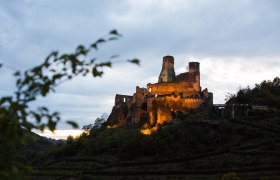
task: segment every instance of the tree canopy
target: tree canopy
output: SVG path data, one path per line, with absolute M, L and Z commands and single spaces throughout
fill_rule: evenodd
M 29 131 L 36 129 L 43 131 L 46 128 L 52 131 L 56 130 L 56 125 L 61 120 L 59 112 L 49 110 L 49 108 L 45 106 L 41 106 L 34 110 L 30 108 L 30 103 L 36 101 L 39 96 L 47 97 L 51 92 L 55 92 L 56 87 L 62 83 L 78 76 L 85 76 L 90 74 L 94 77 L 101 77 L 104 72 L 104 68 L 110 68 L 112 65 L 112 60 L 117 56 L 112 56 L 105 60 L 97 61 L 97 57 L 89 57 L 89 53 L 93 51 L 97 51 L 101 44 L 115 40 L 118 40 L 121 36 L 117 30 L 112 30 L 103 38 L 97 40 L 88 46 L 80 45 L 71 53 L 60 53 L 56 51 L 51 52 L 41 64 L 22 72 L 18 71 L 14 72 L 14 76 L 16 77 L 16 91 L 9 96 L 0 97 L 0 176 L 6 179 L 23 179 L 28 171 L 32 168 L 21 163 L 17 145 L 25 142 L 28 137 L 23 131 Z M 137 59 L 127 59 L 128 62 L 139 65 L 140 61 Z M 78 124 L 73 121 L 67 121 L 73 128 L 78 128 Z M 6 65 L 4 64 L 0 64 L 0 68 Z
M 236 94 L 230 94 L 227 100 L 227 103 L 239 103 L 243 104 L 262 105 L 267 105 L 267 106 L 279 109 L 280 107 L 280 77 L 276 77 L 272 80 L 265 80 L 263 81 L 259 84 L 255 84 L 255 87 L 251 88 L 248 86 L 245 88 L 240 88 Z

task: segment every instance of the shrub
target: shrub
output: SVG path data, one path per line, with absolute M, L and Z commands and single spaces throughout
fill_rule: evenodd
M 235 172 L 231 172 L 226 174 L 225 173 L 222 177 L 222 180 L 240 180 L 240 179 Z

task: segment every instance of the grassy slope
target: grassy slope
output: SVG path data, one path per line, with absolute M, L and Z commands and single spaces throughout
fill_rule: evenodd
M 70 178 L 75 179 L 87 178 L 93 179 L 129 179 L 220 179 L 223 174 L 234 171 L 243 179 L 258 179 L 261 177 L 280 177 L 280 117 L 264 119 L 258 118 L 259 120 L 249 119 L 196 121 L 192 121 L 186 120 L 181 123 L 174 125 L 163 127 L 160 133 L 150 141 L 145 138 L 137 140 L 148 143 L 154 143 L 161 148 L 152 151 L 141 149 L 148 146 L 131 143 L 138 147 L 121 153 L 113 149 L 106 151 L 106 153 L 90 153 L 88 152 L 81 156 L 63 157 L 59 157 L 52 162 L 39 166 L 33 175 L 34 179 Z M 130 157 L 126 158 L 125 155 L 133 155 L 130 150 L 142 155 L 132 158 Z M 115 143 L 112 139 L 117 134 L 109 133 L 110 140 L 110 146 Z M 118 144 L 128 143 L 118 135 L 117 141 L 121 140 Z M 117 149 L 123 146 L 115 144 Z M 94 141 L 100 141 L 96 137 Z M 106 142 L 108 137 L 104 137 Z M 124 147 L 132 147 L 129 145 Z M 169 135 L 167 133 L 174 133 Z

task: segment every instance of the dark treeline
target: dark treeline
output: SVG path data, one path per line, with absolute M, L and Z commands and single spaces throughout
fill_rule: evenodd
M 83 134 L 78 138 L 68 137 L 67 144 L 59 146 L 53 153 L 51 157 L 55 158 L 79 156 L 111 156 L 115 158 L 128 160 L 142 157 L 163 158 L 170 157 L 174 158 L 179 157 L 207 152 L 225 151 L 228 147 L 235 148 L 243 144 L 251 143 L 256 140 L 258 142 L 266 139 L 264 132 L 256 129 L 233 125 L 228 121 L 205 121 L 200 113 L 188 112 L 176 117 L 171 123 L 160 126 L 158 132 L 153 133 L 149 136 L 141 134 L 139 129 L 113 128 L 106 128 L 106 123 L 95 125 L 91 128 L 87 129 L 88 132 Z M 231 95 L 227 103 L 231 102 L 236 103 L 244 103 L 270 106 L 276 109 L 280 108 L 280 80 L 277 76 L 273 81 L 264 81 L 252 88 L 247 87 L 239 90 L 237 94 Z M 275 122 L 278 122 L 277 117 L 275 117 Z M 262 123 L 257 126 L 262 127 Z
M 86 132 L 76 138 L 69 136 L 65 144 L 61 143 L 52 148 L 47 151 L 35 154 L 30 159 L 35 168 L 42 169 L 36 177 L 45 177 L 45 173 L 53 175 L 58 172 L 62 174 L 67 175 L 69 169 L 73 170 L 75 165 L 77 165 L 77 169 L 73 174 L 80 169 L 85 175 L 94 177 L 91 172 L 99 172 L 104 174 L 105 171 L 113 174 L 117 172 L 121 174 L 129 174 L 135 171 L 147 172 L 142 169 L 150 169 L 152 165 L 155 169 L 157 174 L 167 170 L 172 173 L 179 168 L 182 172 L 186 170 L 195 172 L 199 171 L 204 172 L 228 172 L 228 169 L 236 169 L 236 171 L 246 173 L 242 176 L 247 177 L 251 176 L 250 171 L 262 171 L 264 174 L 255 174 L 256 177 L 266 176 L 270 177 L 278 175 L 274 169 L 279 166 L 279 155 L 280 141 L 279 139 L 280 117 L 279 113 L 271 113 L 272 111 L 279 112 L 280 79 L 278 77 L 271 81 L 264 81 L 253 88 L 248 88 L 240 89 L 237 94 L 231 95 L 227 103 L 243 103 L 255 105 L 266 105 L 271 108 L 268 110 L 264 110 L 266 115 L 268 112 L 271 116 L 265 116 L 261 113 L 254 112 L 253 116 L 244 116 L 233 119 L 231 118 L 218 118 L 206 119 L 201 113 L 197 112 L 188 111 L 175 114 L 174 118 L 171 122 L 159 126 L 158 131 L 148 135 L 143 135 L 139 128 L 108 128 L 104 118 L 98 118 L 95 124 L 88 125 L 83 128 Z M 62 168 L 58 171 L 51 172 L 52 169 L 57 169 L 58 166 Z
M 248 86 L 245 88 L 240 88 L 236 94 L 233 94 L 229 95 L 228 99 L 228 103 L 239 103 L 243 104 L 262 105 L 266 105 L 270 107 L 276 108 L 280 109 L 280 78 L 278 77 L 277 77 L 272 80 L 273 81 L 267 80 L 262 81 L 260 84 L 255 84 L 255 87 L 251 88 Z

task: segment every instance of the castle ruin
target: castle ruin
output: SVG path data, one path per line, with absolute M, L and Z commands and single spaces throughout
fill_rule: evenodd
M 165 56 L 163 59 L 162 69 L 158 78 L 158 82 L 153 84 L 148 83 L 146 88 L 136 87 L 136 91 L 132 96 L 116 94 L 115 99 L 115 104 L 109 117 L 107 122 L 109 127 L 120 127 L 124 126 L 131 127 L 136 127 L 146 122 L 145 127 L 155 127 L 173 119 L 172 114 L 179 112 L 184 112 L 194 110 L 201 112 L 207 115 L 213 104 L 213 93 L 208 92 L 207 88 L 201 91 L 200 82 L 200 75 L 199 62 L 189 62 L 189 71 L 176 75 L 174 69 L 174 58 L 171 56 Z

